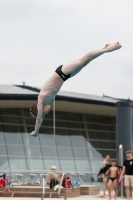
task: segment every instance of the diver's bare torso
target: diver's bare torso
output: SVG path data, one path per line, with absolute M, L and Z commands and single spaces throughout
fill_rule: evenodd
M 41 101 L 43 105 L 45 105 L 52 101 L 53 100 L 60 89 L 64 82 L 62 78 L 55 72 L 54 73 L 45 83 L 41 89 L 40 94 L 39 92 L 38 100 L 40 100 Z

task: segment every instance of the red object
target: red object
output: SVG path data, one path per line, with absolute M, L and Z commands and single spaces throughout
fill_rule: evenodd
M 62 182 L 62 186 L 65 188 L 70 188 L 71 186 L 71 182 L 70 178 L 66 178 L 64 177 Z
M 0 179 L 0 187 L 5 187 L 6 186 L 8 182 L 8 178 L 6 176 L 5 180 L 2 176 Z

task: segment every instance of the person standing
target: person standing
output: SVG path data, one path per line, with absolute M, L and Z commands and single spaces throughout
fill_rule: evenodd
M 118 177 L 121 173 L 121 169 L 123 168 L 116 165 L 116 160 L 112 160 L 111 165 L 111 167 L 106 171 L 106 175 L 110 174 L 109 175 L 108 187 L 109 199 L 110 200 L 111 200 L 111 193 L 112 187 L 113 185 L 114 193 L 114 199 L 116 200 L 117 194 L 118 181 Z
M 106 194 L 106 187 L 108 179 L 108 175 L 104 174 L 103 181 L 103 197 L 107 197 Z M 106 155 L 103 162 L 102 161 L 102 165 L 103 169 L 105 166 L 106 168 L 110 159 L 110 156 L 108 155 Z
M 130 185 L 133 189 L 133 161 L 132 152 L 131 150 L 127 150 L 126 152 L 126 156 L 127 158 L 124 162 L 123 170 L 120 177 L 120 180 L 122 180 L 125 173 L 124 185 L 126 188 L 126 192 L 127 200 L 131 199 L 130 198 Z

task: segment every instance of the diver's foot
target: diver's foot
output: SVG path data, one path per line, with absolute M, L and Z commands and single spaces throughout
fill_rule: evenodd
M 106 50 L 106 52 L 110 52 L 120 49 L 122 47 L 120 43 L 119 45 L 119 42 L 114 43 L 116 44 L 106 44 L 104 48 L 102 48 Z
M 32 131 L 30 135 L 36 137 L 38 136 L 37 132 L 36 134 L 34 130 L 33 133 Z

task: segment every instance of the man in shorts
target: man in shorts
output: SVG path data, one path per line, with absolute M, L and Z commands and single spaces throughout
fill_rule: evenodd
M 125 173 L 125 177 L 124 184 L 126 188 L 126 192 L 127 200 L 131 199 L 130 198 L 130 185 L 133 189 L 133 161 L 132 152 L 131 150 L 127 150 L 126 152 L 126 156 L 127 158 L 124 162 L 123 171 L 122 171 L 120 179 L 122 179 Z

